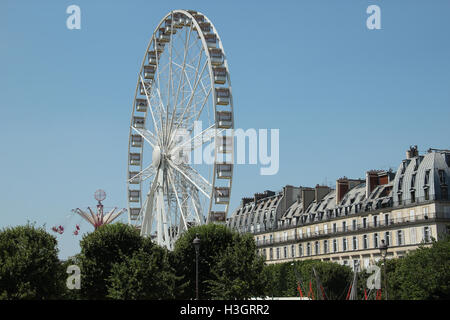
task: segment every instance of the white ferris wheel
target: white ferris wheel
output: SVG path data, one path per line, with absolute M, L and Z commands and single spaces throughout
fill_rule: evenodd
M 129 222 L 139 228 L 143 236 L 151 236 L 159 244 L 171 249 L 181 233 L 191 226 L 214 222 L 224 222 L 228 211 L 232 182 L 234 153 L 233 130 L 234 126 L 233 105 L 229 70 L 223 45 L 214 26 L 208 18 L 200 12 L 189 10 L 174 10 L 165 16 L 157 26 L 150 40 L 140 70 L 133 105 L 129 137 L 127 183 Z

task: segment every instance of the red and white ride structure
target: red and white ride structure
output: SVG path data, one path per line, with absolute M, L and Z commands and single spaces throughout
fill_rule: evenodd
M 102 201 L 106 199 L 106 193 L 100 189 L 95 192 L 94 197 L 98 202 L 96 206 L 97 208 L 95 213 L 89 206 L 87 209 L 83 210 L 79 208 L 72 210 L 72 212 L 77 214 L 81 217 L 96 229 L 103 225 L 110 224 L 115 220 L 121 215 L 127 211 L 126 209 L 116 210 L 119 208 L 115 207 L 106 214 L 104 212 L 104 207 Z M 59 234 L 64 234 L 65 230 L 64 226 L 61 225 L 52 227 L 52 231 Z M 76 223 L 73 233 L 76 237 L 80 231 L 80 225 Z

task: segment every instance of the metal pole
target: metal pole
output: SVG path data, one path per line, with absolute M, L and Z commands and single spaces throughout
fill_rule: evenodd
M 386 257 L 383 258 L 384 268 L 384 278 L 385 294 L 385 300 L 388 300 L 387 282 L 386 271 Z
M 199 252 L 197 251 L 199 251 L 197 248 L 196 253 L 196 300 L 199 300 L 199 296 L 198 281 L 198 260 Z

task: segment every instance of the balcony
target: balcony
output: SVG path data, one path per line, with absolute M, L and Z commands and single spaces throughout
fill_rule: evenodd
M 338 227 L 336 230 L 324 232 L 323 230 L 319 230 L 319 232 L 314 232 L 310 234 L 304 234 L 300 238 L 296 232 L 294 237 L 290 235 L 286 238 L 273 239 L 272 241 L 267 241 L 258 245 L 260 247 L 269 246 L 275 244 L 289 244 L 296 243 L 300 241 L 305 241 L 314 239 L 331 237 L 345 235 L 343 234 L 349 235 L 357 233 L 362 233 L 377 230 L 389 229 L 395 227 L 405 226 L 407 225 L 418 224 L 425 221 L 429 222 L 444 221 L 450 222 L 450 218 L 445 218 L 443 212 L 438 214 L 434 213 L 414 215 L 414 219 L 407 217 L 398 219 L 390 219 L 389 224 L 379 223 L 375 224 L 367 222 L 365 227 L 361 224 L 357 224 L 357 230 L 349 230 L 346 228 Z

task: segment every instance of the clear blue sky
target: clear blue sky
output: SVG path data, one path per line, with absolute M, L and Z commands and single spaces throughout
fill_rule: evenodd
M 342 176 L 363 177 L 366 170 L 396 168 L 409 145 L 417 144 L 422 152 L 430 147 L 449 148 L 450 92 L 450 1 L 401 0 L 393 1 L 368 0 L 302 1 L 191 1 L 187 8 L 188 1 L 44 1 L 2 0 L 0 7 L 0 227 L 24 224 L 29 220 L 48 227 L 64 222 L 71 209 L 95 204 L 92 193 L 100 187 L 107 192 L 106 206 L 126 207 L 126 184 L 128 129 L 138 70 L 149 38 L 160 19 L 172 9 L 186 8 L 202 11 L 213 21 L 220 34 L 228 56 L 234 95 L 236 126 L 242 128 L 280 128 L 280 172 L 273 176 L 260 176 L 258 166 L 243 165 L 236 167 L 232 197 L 232 209 L 239 205 L 240 198 L 268 189 L 277 190 L 286 184 L 312 186 L 318 183 L 331 182 Z M 380 5 L 382 30 L 369 31 L 366 27 L 366 8 L 372 4 Z M 81 6 L 82 30 L 68 30 L 66 8 L 72 4 Z M 60 256 L 66 257 L 79 251 L 78 238 L 66 234 L 60 240 Z

